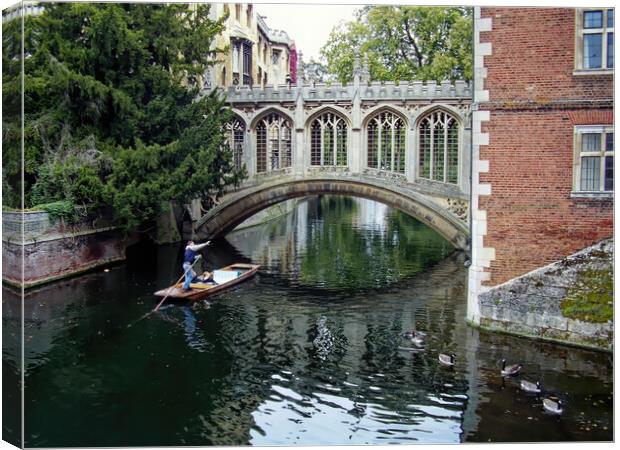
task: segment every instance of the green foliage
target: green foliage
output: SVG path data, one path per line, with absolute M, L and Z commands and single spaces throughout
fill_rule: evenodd
M 70 224 L 77 223 L 81 216 L 77 208 L 71 201 L 64 200 L 60 201 L 37 205 L 34 209 L 46 211 L 52 221 L 63 220 Z
M 470 80 L 472 76 L 472 42 L 473 36 L 472 17 L 470 8 L 451 7 L 380 6 L 367 6 L 358 11 L 358 20 L 342 24 L 333 30 L 328 41 L 320 51 L 327 62 L 328 70 L 335 75 L 343 82 L 350 82 L 353 77 L 354 54 L 359 53 L 368 57 L 371 79 L 376 80 L 426 80 L 461 79 Z
M 562 314 L 566 317 L 594 323 L 604 323 L 613 319 L 613 272 L 611 268 L 597 270 L 589 268 L 579 273 L 575 285 L 567 290 L 566 297 L 561 303 Z
M 161 210 L 161 204 L 169 200 L 184 202 L 201 195 L 219 195 L 227 184 L 237 182 L 242 174 L 234 172 L 231 151 L 224 144 L 224 105 L 214 96 L 197 99 L 202 76 L 220 50 L 212 48 L 213 38 L 223 30 L 223 21 L 209 19 L 209 5 L 197 5 L 195 9 L 183 4 L 139 4 L 53 3 L 47 5 L 43 14 L 26 18 L 25 25 L 24 96 L 25 116 L 24 141 L 26 208 L 36 204 L 66 201 L 96 209 L 105 205 L 113 205 L 119 222 L 129 230 L 153 220 Z M 9 101 L 3 103 L 3 111 L 20 118 L 19 20 L 3 24 L 3 93 Z M 3 118 L 3 140 L 9 151 L 4 159 L 3 182 L 9 189 L 3 200 L 10 206 L 18 206 L 16 193 L 21 173 L 19 120 L 5 124 Z

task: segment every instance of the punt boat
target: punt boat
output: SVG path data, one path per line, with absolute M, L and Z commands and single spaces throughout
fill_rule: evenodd
M 237 263 L 213 271 L 213 281 L 190 283 L 191 291 L 182 291 L 183 282 L 155 292 L 154 296 L 164 297 L 168 296 L 175 299 L 195 301 L 200 300 L 221 292 L 234 286 L 250 278 L 255 275 L 260 265 Z

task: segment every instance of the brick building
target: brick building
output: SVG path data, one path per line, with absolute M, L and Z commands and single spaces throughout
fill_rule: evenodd
M 474 111 L 472 118 L 472 264 L 470 271 L 468 317 L 475 323 L 479 323 L 478 295 L 508 281 L 551 263 L 613 235 L 613 80 L 614 58 L 613 48 L 614 10 L 610 8 L 505 8 L 475 7 Z

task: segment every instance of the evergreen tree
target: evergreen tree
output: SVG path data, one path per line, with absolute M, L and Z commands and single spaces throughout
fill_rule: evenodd
M 213 39 L 223 30 L 223 21 L 209 19 L 209 5 L 155 4 L 116 4 L 71 3 L 67 4 L 47 4 L 42 15 L 25 19 L 25 173 L 26 207 L 62 200 L 93 209 L 111 204 L 120 224 L 130 231 L 154 219 L 169 199 L 182 203 L 203 195 L 221 195 L 225 186 L 239 181 L 241 174 L 234 171 L 231 152 L 225 141 L 225 124 L 230 116 L 216 93 L 197 99 L 202 76 L 221 50 L 212 48 Z M 5 95 L 19 89 L 19 50 L 16 45 L 19 40 L 19 20 L 3 25 Z M 19 169 L 8 160 L 16 155 L 7 154 L 4 159 L 3 182 L 11 187 Z M 7 131 L 2 139 L 15 140 L 15 136 Z M 14 204 L 15 195 L 10 193 L 4 198 Z

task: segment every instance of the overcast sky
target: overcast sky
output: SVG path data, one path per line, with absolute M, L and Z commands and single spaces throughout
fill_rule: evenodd
M 353 12 L 361 6 L 339 5 L 287 5 L 265 4 L 255 3 L 256 11 L 266 17 L 266 22 L 270 28 L 284 30 L 295 41 L 297 50 L 303 52 L 303 59 L 308 62 L 311 57 L 318 61 L 320 55 L 320 48 L 325 44 L 332 29 L 341 21 L 349 21 L 354 19 Z

